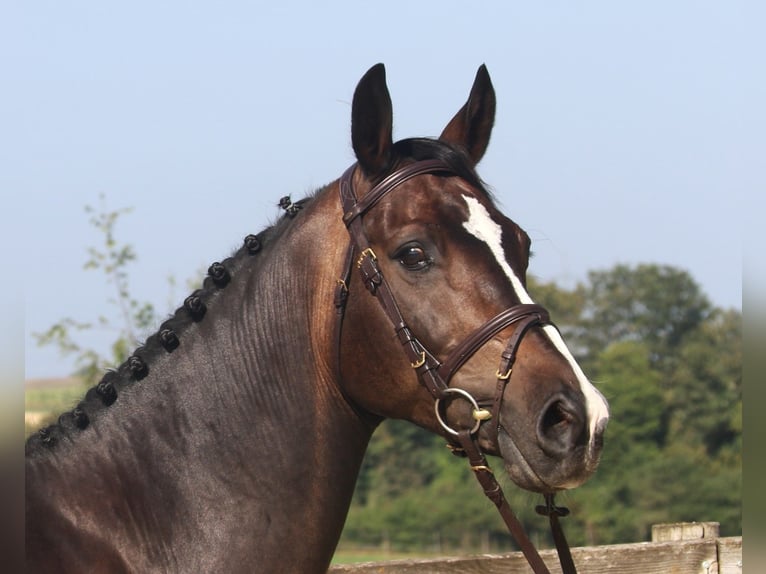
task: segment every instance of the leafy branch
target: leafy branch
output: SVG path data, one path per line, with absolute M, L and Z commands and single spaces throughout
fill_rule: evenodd
M 83 267 L 87 271 L 98 271 L 114 289 L 114 296 L 108 299 L 108 303 L 117 308 L 119 319 L 117 324 L 105 316 L 99 316 L 95 322 L 85 322 L 66 317 L 55 323 L 46 332 L 33 334 L 39 347 L 51 345 L 57 348 L 62 355 L 75 357 L 76 373 L 89 386 L 95 384 L 107 366 L 123 363 L 135 345 L 138 333 L 148 330 L 156 321 L 157 315 L 152 304 L 148 302 L 140 302 L 131 296 L 128 268 L 137 258 L 132 245 L 119 242 L 115 233 L 116 224 L 132 211 L 131 207 L 109 210 L 106 205 L 105 196 L 101 194 L 98 208 L 86 204 L 85 211 L 89 216 L 89 223 L 100 233 L 101 241 L 98 246 L 87 248 L 88 258 Z M 98 329 L 115 331 L 119 334 L 110 347 L 110 356 L 103 356 L 97 351 L 80 343 L 80 334 Z

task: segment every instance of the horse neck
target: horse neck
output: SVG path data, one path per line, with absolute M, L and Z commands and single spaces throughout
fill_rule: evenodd
M 59 451 L 56 471 L 63 501 L 68 486 L 83 479 L 82 461 L 88 460 L 87 482 L 112 501 L 113 513 L 90 517 L 96 530 L 102 517 L 115 537 L 125 516 L 158 539 L 166 538 L 157 550 L 162 559 L 199 570 L 202 557 L 218 570 L 232 546 L 243 544 L 262 570 L 309 571 L 326 567 L 339 536 L 371 429 L 359 419 L 338 390 L 334 372 L 334 288 L 347 242 L 339 211 L 326 192 L 320 193 L 288 227 L 258 254 L 258 262 L 244 263 L 211 304 L 206 316 L 182 335 L 180 348 L 150 364 L 150 376 L 126 390 L 93 426 L 94 435 L 88 443 Z M 199 541 L 200 554 L 184 565 L 178 556 L 165 556 L 175 538 Z M 73 506 L 87 504 L 88 492 L 83 500 L 72 500 Z M 141 544 L 155 545 L 154 540 L 139 540 Z M 238 556 L 238 570 L 246 557 Z

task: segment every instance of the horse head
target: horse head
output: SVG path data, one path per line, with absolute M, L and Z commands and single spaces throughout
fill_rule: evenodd
M 344 177 L 355 198 L 344 207 L 344 218 L 356 243 L 361 276 L 352 275 L 340 342 L 340 375 L 344 393 L 357 408 L 373 417 L 407 419 L 452 441 L 461 429 L 470 429 L 483 450 L 502 457 L 508 474 L 521 488 L 546 493 L 574 487 L 585 481 L 597 467 L 609 414 L 607 402 L 583 373 L 543 308 L 535 306 L 525 287 L 531 240 L 521 227 L 500 212 L 474 170 L 488 146 L 495 115 L 495 93 L 486 67 L 479 68 L 467 102 L 448 123 L 437 140 L 422 138 L 392 141 L 392 106 L 382 64 L 371 68 L 356 87 L 352 109 L 352 142 L 358 163 Z M 423 384 L 423 376 L 439 381 Z M 365 287 L 378 297 L 364 293 Z

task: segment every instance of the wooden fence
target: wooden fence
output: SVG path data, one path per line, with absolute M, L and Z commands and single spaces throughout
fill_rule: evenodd
M 572 554 L 580 574 L 618 573 L 623 574 L 742 574 L 742 537 L 719 538 L 718 522 L 697 522 L 652 526 L 652 542 L 573 548 Z M 387 562 L 341 565 L 331 567 L 329 574 L 500 574 L 532 572 L 521 552 L 500 555 L 487 555 L 426 560 L 400 560 Z M 541 555 L 553 574 L 561 573 L 555 550 L 543 550 Z

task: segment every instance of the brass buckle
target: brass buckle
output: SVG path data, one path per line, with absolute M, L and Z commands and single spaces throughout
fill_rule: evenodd
M 411 367 L 414 369 L 417 369 L 424 365 L 426 361 L 426 355 L 425 351 L 421 351 L 420 354 L 420 358 L 414 362 L 411 363 Z
M 496 377 L 501 380 L 507 380 L 510 378 L 512 371 L 513 368 L 514 367 L 510 366 L 507 371 L 507 372 L 503 374 L 498 369 L 496 373 Z
M 361 268 L 363 264 L 365 257 L 369 257 L 373 261 L 377 261 L 377 258 L 372 248 L 366 248 L 360 255 L 357 261 L 357 268 Z

